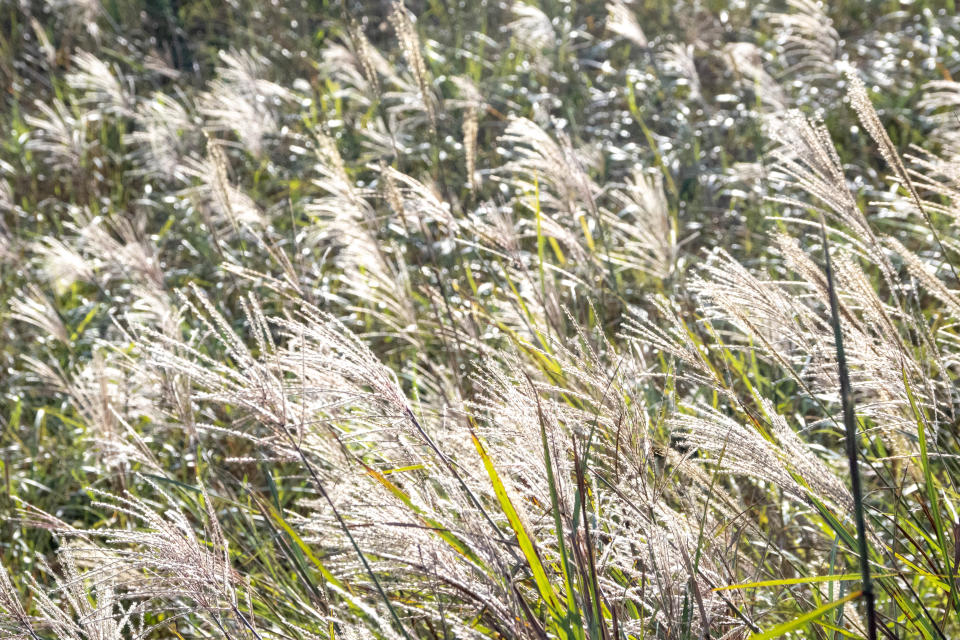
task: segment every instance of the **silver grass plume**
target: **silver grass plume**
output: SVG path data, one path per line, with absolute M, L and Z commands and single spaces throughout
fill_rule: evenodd
M 71 61 L 76 65 L 76 69 L 67 75 L 67 82 L 73 88 L 84 93 L 82 103 L 109 114 L 127 116 L 132 112 L 134 91 L 131 80 L 123 76 L 117 67 L 109 65 L 93 54 L 85 51 L 77 51 Z
M 64 344 L 68 343 L 69 335 L 62 319 L 55 306 L 36 284 L 31 284 L 25 289 L 21 289 L 10 304 L 10 317 L 33 326 L 42 332 L 41 340 L 52 338 Z
M 34 578 L 30 578 L 30 589 L 39 612 L 37 626 L 43 629 L 53 631 L 60 640 L 121 640 L 128 633 L 143 632 L 142 617 L 143 610 L 139 603 L 132 603 L 125 609 L 121 603 L 116 584 L 112 577 L 95 578 L 95 573 L 88 571 L 82 572 L 78 566 L 78 545 L 69 543 L 59 550 L 57 555 L 62 574 L 55 577 L 56 589 L 49 594 Z M 54 573 L 49 567 L 45 567 L 47 573 Z
M 614 0 L 606 5 L 608 15 L 605 26 L 612 33 L 626 39 L 641 48 L 645 48 L 649 45 L 647 38 L 639 24 L 634 13 L 627 3 L 622 0 Z
M 378 73 L 378 68 L 386 66 L 384 61 L 374 49 L 365 34 L 360 24 L 355 20 L 351 20 L 348 25 L 348 34 L 353 46 L 355 56 L 363 75 L 371 88 L 374 96 L 380 96 L 380 85 Z
M 463 119 L 462 124 L 463 144 L 468 185 L 471 190 L 476 191 L 479 187 L 476 164 L 477 150 L 477 141 L 479 130 L 479 122 L 480 114 L 488 107 L 479 90 L 467 76 L 456 76 L 451 79 L 457 87 L 461 95 L 460 100 L 448 100 L 447 105 L 463 107 Z
M 559 41 L 550 18 L 538 7 L 520 0 L 512 2 L 511 8 L 514 18 L 507 26 L 513 35 L 516 46 L 532 55 L 536 67 L 542 72 L 547 72 L 550 68 L 550 61 L 543 53 L 557 46 Z
M 799 80 L 812 81 L 823 79 L 835 80 L 840 76 L 837 61 L 841 50 L 840 45 L 841 39 L 826 11 L 826 5 L 818 0 L 788 0 L 787 5 L 791 11 L 771 14 L 769 18 L 776 30 L 789 65 L 786 72 Z
M 776 112 L 784 110 L 788 104 L 788 99 L 784 90 L 773 76 L 766 70 L 767 54 L 754 43 L 746 42 L 733 42 L 724 46 L 723 53 L 732 71 L 736 74 L 738 86 L 744 89 L 750 90 L 761 100 L 764 107 Z
M 34 623 L 21 602 L 22 598 L 20 594 L 14 586 L 5 567 L 0 563 L 0 631 L 4 638 L 38 640 L 39 637 L 34 630 Z
M 360 23 L 352 20 L 347 27 L 347 33 L 342 43 L 331 43 L 322 50 L 322 68 L 343 87 L 343 94 L 364 104 L 371 104 L 373 100 L 380 98 L 382 93 L 381 77 L 385 78 L 388 85 L 403 83 L 392 66 L 368 40 Z
M 258 156 L 262 151 L 267 137 L 276 134 L 279 129 L 276 110 L 292 96 L 289 91 L 277 84 L 263 78 L 270 64 L 267 59 L 255 53 L 247 51 L 221 51 L 219 55 L 222 63 L 218 68 L 218 77 L 209 83 L 209 89 L 201 95 L 198 101 L 200 111 L 207 119 L 213 131 L 235 133 L 249 152 Z
M 34 103 L 39 115 L 29 114 L 24 116 L 24 121 L 34 128 L 27 143 L 27 148 L 41 153 L 44 159 L 52 168 L 74 172 L 83 166 L 87 151 L 95 144 L 87 140 L 87 133 L 90 114 L 75 115 L 62 100 L 56 98 L 49 104 L 39 101 Z
M 437 108 L 433 91 L 431 85 L 432 81 L 424 61 L 420 38 L 417 33 L 415 25 L 408 11 L 401 0 L 393 0 L 389 17 L 390 22 L 393 27 L 399 42 L 401 50 L 409 68 L 413 74 L 419 91 L 423 108 L 427 114 L 430 126 L 435 136 L 437 129 Z
M 613 249 L 611 257 L 625 267 L 638 269 L 660 279 L 666 279 L 672 274 L 676 266 L 678 248 L 675 224 L 671 217 L 660 173 L 651 175 L 638 168 L 633 171 L 625 189 L 614 192 L 613 196 L 623 208 L 621 215 L 608 217 L 609 225 L 617 235 L 616 249 Z
M 928 111 L 937 112 L 932 117 L 935 123 L 935 127 L 932 136 L 947 147 L 947 153 L 954 159 L 960 156 L 960 125 L 956 117 L 956 112 L 960 105 L 960 83 L 952 80 L 935 80 L 923 85 L 924 92 L 919 104 L 920 108 Z
M 558 143 L 546 131 L 529 119 L 510 117 L 505 133 L 497 142 L 505 149 L 509 149 L 511 160 L 503 169 L 519 175 L 511 181 L 531 198 L 536 190 L 546 205 L 563 212 L 574 219 L 582 218 L 584 210 L 594 206 L 594 195 L 599 189 L 584 171 L 576 153 L 569 144 Z M 542 186 L 537 190 L 537 182 Z
M 697 52 L 693 44 L 670 43 L 658 56 L 663 60 L 665 70 L 678 79 L 678 84 L 684 84 L 689 88 L 691 100 L 700 100 L 702 96 L 702 91 L 700 75 L 697 70 L 695 56 Z
M 861 122 L 879 147 L 882 155 L 887 164 L 893 168 L 897 178 L 910 195 L 914 203 L 926 222 L 955 280 L 960 280 L 960 278 L 942 241 L 910 176 L 870 100 L 862 81 L 854 71 L 850 70 L 847 75 L 849 84 L 848 96 L 853 107 L 857 113 Z
M 133 117 L 138 127 L 123 135 L 123 141 L 138 165 L 135 171 L 159 180 L 178 182 L 189 180 L 189 173 L 186 167 L 188 160 L 196 158 L 192 143 L 199 143 L 199 121 L 191 112 L 185 96 L 175 97 L 158 91 L 139 101 Z

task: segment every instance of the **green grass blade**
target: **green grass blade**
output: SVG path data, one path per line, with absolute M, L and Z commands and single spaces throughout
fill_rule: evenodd
M 558 494 L 544 418 L 539 396 L 537 394 L 536 398 L 542 445 L 543 449 L 555 529 L 560 555 L 561 566 L 566 592 L 567 617 L 570 621 L 570 630 L 574 638 L 583 638 L 581 622 L 582 618 L 574 596 L 574 585 L 565 541 Z
M 540 596 L 551 612 L 555 619 L 562 620 L 563 616 L 558 615 L 562 608 L 559 604 L 558 598 L 550 582 L 533 541 L 523 524 L 495 468 L 492 460 L 483 445 L 475 434 L 471 433 L 471 437 L 475 447 L 482 460 L 484 467 L 494 489 L 498 502 L 512 529 L 530 570 Z M 561 633 L 560 638 L 568 638 L 566 633 Z
M 776 626 L 766 631 L 751 635 L 749 640 L 766 640 L 779 637 L 785 634 L 798 629 L 812 622 L 824 614 L 862 595 L 862 591 L 855 591 L 840 599 L 826 604 L 789 621 Z

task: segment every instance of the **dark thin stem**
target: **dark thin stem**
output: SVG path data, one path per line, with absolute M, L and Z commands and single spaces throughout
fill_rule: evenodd
M 839 314 L 839 305 L 834 282 L 825 222 L 821 214 L 820 223 L 831 315 L 831 322 L 834 334 L 837 357 L 847 457 L 849 462 L 854 510 L 858 541 L 858 550 L 862 581 L 862 591 L 865 603 L 867 618 L 867 640 L 877 640 L 877 625 L 874 594 L 870 571 L 861 481 L 858 462 L 857 428 L 848 369 L 845 356 Z
M 263 640 L 262 636 L 260 635 L 252 625 L 252 624 L 243 614 L 236 605 L 230 605 L 234 613 L 243 624 L 251 633 L 257 640 Z

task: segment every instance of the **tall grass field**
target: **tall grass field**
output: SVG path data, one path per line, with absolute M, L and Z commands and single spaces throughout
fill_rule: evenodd
M 766 640 L 954 640 L 960 633 L 960 17 L 950 0 L 0 0 L 0 640 Z

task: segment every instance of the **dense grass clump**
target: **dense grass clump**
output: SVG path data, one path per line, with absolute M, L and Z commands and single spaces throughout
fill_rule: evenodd
M 224 638 L 544 639 L 953 638 L 960 636 L 960 391 L 960 82 L 960 23 L 952 3 L 681 0 L 525 1 L 0 0 L 0 467 L 0 637 L 81 640 Z

